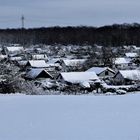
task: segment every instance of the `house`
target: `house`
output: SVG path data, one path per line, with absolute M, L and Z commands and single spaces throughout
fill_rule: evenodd
M 28 61 L 24 60 L 20 60 L 22 61 L 18 61 L 18 65 L 23 68 L 24 67 L 25 67 Z
M 40 78 L 43 79 L 41 78 L 46 78 L 44 79 L 48 78 L 52 79 L 53 78 L 50 73 L 48 73 L 45 69 L 35 68 L 31 68 L 30 70 L 26 72 L 25 79 L 32 79 L 32 80 Z
M 85 72 L 95 72 L 99 77 L 104 78 L 110 77 L 114 77 L 115 73 L 115 71 L 114 71 L 108 67 L 93 67 L 89 69 Z
M 94 83 L 92 82 L 100 81 L 98 76 L 97 76 L 95 72 L 62 72 L 58 77 L 58 81 L 63 82 L 61 83 L 73 84 L 77 84 L 85 82 L 89 82 Z
M 140 82 L 140 70 L 119 70 L 114 77 L 114 81 L 118 84 L 132 84 L 134 82 Z
M 125 55 L 127 58 L 131 58 L 132 59 L 137 57 L 138 55 L 139 54 L 132 52 L 134 53 L 129 52 L 131 53 L 125 53 Z
M 32 57 L 33 60 L 48 60 L 48 58 L 46 54 L 33 54 Z
M 10 47 L 5 47 L 5 51 L 7 55 L 14 54 L 19 54 L 24 52 L 24 48 L 21 46 L 12 46 Z
M 60 64 L 62 67 L 63 71 L 66 71 L 64 72 L 69 71 L 76 71 L 78 69 L 85 63 L 86 59 L 69 59 L 71 60 L 67 59 L 63 59 L 60 63 Z
M 125 69 L 132 65 L 131 60 L 130 58 L 126 58 L 120 57 L 121 58 L 116 58 L 115 61 L 115 67 L 119 69 Z
M 9 60 L 12 61 L 21 61 L 23 58 L 19 56 L 15 57 L 10 57 Z
M 29 60 L 25 66 L 25 68 L 46 68 L 47 66 L 46 62 L 44 61 L 46 60 Z

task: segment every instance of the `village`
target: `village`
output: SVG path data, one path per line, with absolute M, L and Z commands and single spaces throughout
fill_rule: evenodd
M 60 45 L 53 45 L 55 46 L 41 44 L 28 46 L 29 47 L 18 44 L 5 44 L 0 46 L 0 57 L 1 65 L 4 63 L 10 65 L 14 65 L 19 68 L 19 73 L 25 81 L 32 81 L 37 88 L 41 88 L 45 91 L 60 91 L 66 93 L 73 94 L 82 93 L 80 94 L 97 93 L 104 93 L 125 94 L 128 92 L 140 91 L 140 69 L 139 71 L 140 59 L 139 55 L 140 53 L 140 47 L 133 45 L 124 46 L 118 47 L 107 47 L 104 50 L 104 46 L 100 46 L 95 44 L 94 46 L 86 46 L 70 45 L 66 46 Z M 3 81 L 1 77 L 1 85 Z

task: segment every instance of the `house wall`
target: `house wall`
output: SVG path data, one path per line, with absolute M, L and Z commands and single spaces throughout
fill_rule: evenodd
M 108 70 L 106 70 L 104 71 L 97 76 L 101 77 L 113 77 L 114 75 L 114 73 Z M 106 75 L 106 71 L 108 71 L 108 75 Z
M 32 55 L 32 59 L 39 60 L 47 60 L 48 59 L 47 55 L 43 54 L 41 55 Z
M 118 72 L 114 79 L 115 83 L 116 84 L 120 84 L 118 85 L 125 84 L 125 80 L 121 74 L 119 73 Z

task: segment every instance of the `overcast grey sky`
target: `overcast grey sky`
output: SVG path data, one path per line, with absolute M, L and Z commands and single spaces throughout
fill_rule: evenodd
M 25 18 L 25 27 L 29 28 L 30 27 L 37 27 L 60 26 L 74 26 L 81 25 L 96 26 L 100 26 L 108 24 L 119 23 L 127 23 L 140 22 L 140 0 L 0 0 L 0 28 L 5 28 L 10 27 L 8 28 L 17 27 L 21 27 L 21 23 L 20 19 L 22 14 L 24 14 Z

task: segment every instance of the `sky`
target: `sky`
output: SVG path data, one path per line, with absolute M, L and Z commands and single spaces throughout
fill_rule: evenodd
M 25 28 L 40 27 L 61 26 L 97 26 L 110 25 L 116 23 L 120 24 L 121 23 L 132 23 L 136 22 L 139 23 L 140 21 L 140 0 L 0 0 L 0 28 L 20 28 L 21 26 L 21 16 L 24 15 L 25 19 Z

